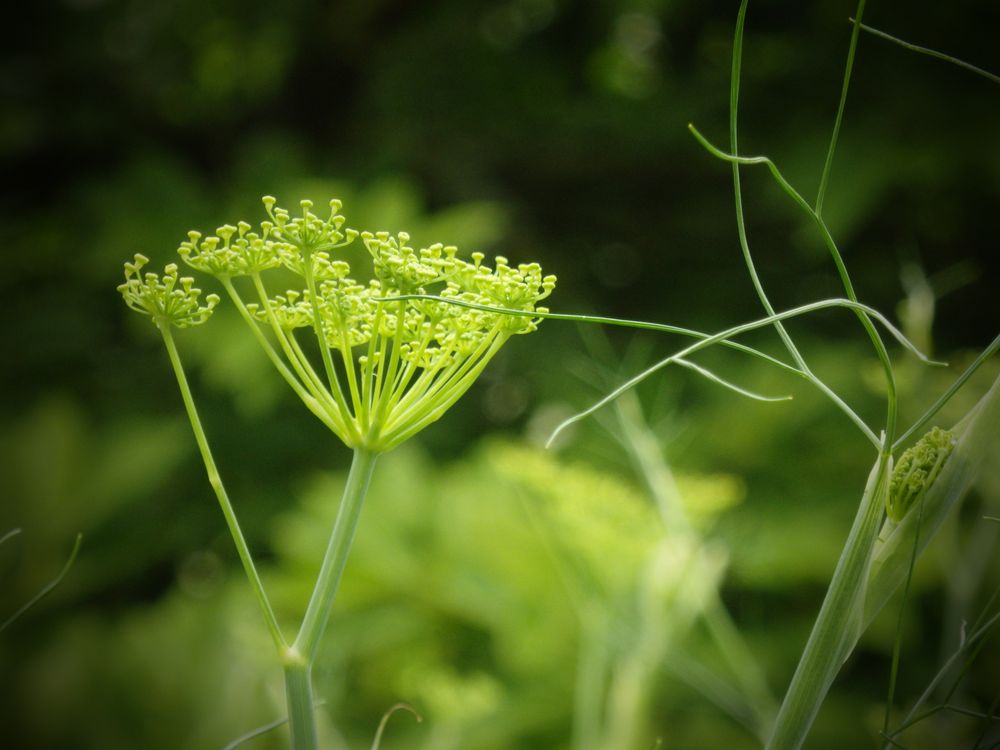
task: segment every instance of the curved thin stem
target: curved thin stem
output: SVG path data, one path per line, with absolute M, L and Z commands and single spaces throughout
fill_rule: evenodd
M 69 557 L 60 572 L 30 599 L 0 625 L 0 634 L 27 611 L 55 589 L 68 573 L 76 558 L 82 542 L 82 534 L 78 533 Z M 0 543 L 20 533 L 20 529 L 15 529 L 5 534 Z
M 750 251 L 744 216 L 739 168 L 741 161 L 732 161 L 732 170 L 738 238 L 743 256 L 752 284 L 761 303 L 768 315 L 774 315 L 775 311 L 764 289 Z M 730 96 L 730 111 L 729 126 L 730 148 L 732 153 L 738 153 L 738 110 L 744 26 L 748 0 L 743 0 L 739 8 L 734 36 Z M 780 338 L 802 372 L 807 373 L 811 372 L 798 349 L 780 321 L 776 321 L 774 327 Z
M 857 22 L 853 19 L 848 19 L 862 30 L 872 35 L 900 45 L 906 49 L 938 59 L 955 65 L 987 79 L 994 83 L 1000 84 L 1000 76 L 990 72 L 952 56 L 933 49 L 911 43 L 869 26 Z M 860 12 L 858 17 L 860 21 Z
M 703 343 L 711 337 L 710 345 L 719 344 L 757 357 L 810 382 L 827 395 L 834 404 L 857 425 L 873 445 L 882 445 L 874 433 L 868 428 L 845 402 L 809 370 L 804 371 L 753 348 L 733 341 L 690 329 L 670 325 L 592 315 L 559 313 L 544 311 L 530 311 L 486 305 L 434 295 L 408 294 L 382 298 L 382 301 L 403 301 L 413 299 L 433 300 L 480 311 L 535 318 L 611 325 L 677 334 L 699 339 Z M 869 315 L 886 328 L 887 332 L 920 361 L 932 366 L 947 366 L 944 362 L 933 360 L 926 355 L 878 311 L 857 301 L 836 298 L 798 308 L 763 319 L 771 321 L 784 319 L 825 307 L 839 306 L 851 308 Z M 758 329 L 764 325 L 754 325 Z
M 249 741 L 265 734 L 289 722 L 289 718 L 286 716 L 257 727 L 241 735 L 233 740 L 222 749 L 224 750 L 234 750 Z M 318 701 L 313 705 L 317 707 L 323 704 L 323 701 Z
M 980 645 L 980 641 L 994 625 L 1000 622 L 1000 612 L 997 612 L 978 628 L 970 636 L 962 639 L 958 647 L 943 664 L 916 701 L 899 726 L 885 738 L 888 742 L 907 728 L 920 721 L 935 712 L 946 707 L 942 706 L 935 707 L 922 713 L 918 713 L 920 707 L 927 701 L 961 655 L 974 646 Z
M 848 299 L 854 302 L 858 301 L 857 297 L 842 257 L 824 221 L 784 177 L 769 157 L 741 157 L 723 152 L 711 144 L 693 125 L 689 124 L 689 129 L 702 146 L 716 157 L 737 165 L 766 165 L 773 176 L 780 186 L 793 200 L 816 224 L 829 251 L 836 267 Z M 883 443 L 886 450 L 890 449 L 895 440 L 897 405 L 895 377 L 888 354 L 884 344 L 869 318 L 862 309 L 857 309 L 856 313 L 863 327 L 869 336 L 883 369 L 887 384 L 886 417 L 885 432 L 888 439 Z
M 385 712 L 381 719 L 372 743 L 371 750 L 379 750 L 382 738 L 389 720 L 397 712 L 401 710 L 408 712 L 413 715 L 418 723 L 423 721 L 422 716 L 414 709 L 406 703 L 396 703 Z
M 432 300 L 483 311 L 548 320 L 600 324 L 654 331 L 701 339 L 707 338 L 709 334 L 683 327 L 666 324 L 585 314 L 559 313 L 537 310 L 532 311 L 484 305 L 457 299 L 424 294 L 405 294 L 379 299 L 378 301 Z M 723 340 L 720 345 L 758 357 L 786 371 L 801 377 L 806 377 L 799 369 L 763 352 L 738 342 Z
M 949 387 L 917 421 L 901 435 L 897 439 L 891 448 L 895 451 L 913 435 L 921 432 L 924 428 L 937 413 L 969 379 L 981 365 L 996 353 L 1000 348 L 1000 335 L 998 335 L 983 351 L 975 360 Z
M 289 722 L 288 717 L 283 717 L 262 725 L 239 736 L 224 747 L 223 750 L 234 750 L 249 741 L 265 734 Z
M 766 396 L 749 390 L 724 379 L 710 370 L 683 358 L 679 358 L 674 361 L 678 365 L 694 371 L 706 379 L 747 398 L 763 402 L 776 402 L 793 400 L 791 395 L 779 396 Z
M 758 298 L 767 315 L 775 315 L 775 310 L 763 286 L 750 250 L 748 236 L 745 224 L 739 163 L 734 161 L 732 167 L 736 221 L 738 238 L 745 265 Z M 733 154 L 738 153 L 738 111 L 744 29 L 748 0 L 743 0 L 739 8 L 734 35 L 730 92 L 730 111 L 729 126 L 730 148 Z M 792 339 L 780 321 L 775 321 L 774 328 L 785 347 L 802 373 L 816 385 L 842 409 L 846 406 L 835 392 L 814 375 Z M 875 434 L 871 433 L 869 439 L 873 439 Z
M 654 373 L 681 358 L 731 337 L 771 325 L 776 321 L 781 321 L 827 308 L 842 307 L 866 313 L 879 322 L 898 340 L 920 358 L 928 361 L 883 315 L 873 308 L 850 300 L 838 298 L 811 303 L 730 328 L 701 340 L 656 363 L 619 386 L 587 409 L 562 422 L 553 432 L 548 441 L 549 446 L 560 432 L 570 425 L 585 418 L 616 398 L 622 393 L 638 384 Z M 882 441 L 875 437 L 870 428 L 851 410 L 848 415 L 880 450 L 884 448 Z
M 853 21 L 853 27 L 847 57 L 841 92 L 831 138 L 822 172 L 815 205 L 815 212 L 817 216 L 821 216 L 829 179 L 844 114 L 858 41 L 866 0 L 859 0 L 856 12 L 856 21 Z

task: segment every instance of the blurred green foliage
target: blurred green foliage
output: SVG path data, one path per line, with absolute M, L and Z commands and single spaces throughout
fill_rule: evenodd
M 80 556 L 63 584 L 0 637 L 0 746 L 16 748 L 215 748 L 283 713 L 280 680 L 198 460 L 163 353 L 145 323 L 130 317 L 116 294 L 121 262 L 138 250 L 163 263 L 189 229 L 255 211 L 260 196 L 340 198 L 358 225 L 410 231 L 416 243 L 439 241 L 539 262 L 561 278 L 552 307 L 715 328 L 760 314 L 738 258 L 728 168 L 697 149 L 684 127 L 690 120 L 719 142 L 725 132 L 733 4 L 657 0 L 315 3 L 56 0 L 12 9 L 0 65 L 0 220 L 3 365 L 0 369 L 0 531 L 24 529 L 0 548 L 0 620 L 59 571 L 79 530 L 86 535 Z M 579 588 L 605 612 L 611 664 L 635 643 L 637 573 L 663 538 L 649 497 L 616 438 L 595 421 L 581 426 L 553 459 L 538 446 L 556 422 L 673 345 L 662 337 L 610 332 L 610 353 L 597 358 L 571 327 L 546 322 L 537 334 L 503 351 L 462 405 L 380 466 L 317 677 L 330 746 L 367 747 L 384 710 L 403 699 L 426 718 L 393 717 L 384 748 L 569 748 L 584 639 Z M 899 356 L 904 415 L 912 419 L 998 330 L 996 209 L 1000 195 L 1000 93 L 978 78 L 863 36 L 825 213 L 865 301 L 901 317 L 910 335 L 952 363 L 951 372 L 929 371 Z M 673 371 L 643 386 L 639 394 L 666 456 L 691 481 L 682 494 L 706 504 L 696 534 L 717 556 L 699 581 L 723 600 L 778 694 L 788 680 L 844 537 L 871 458 L 864 442 L 818 395 L 756 363 L 714 351 L 702 361 L 753 389 L 794 394 L 793 404 L 751 404 Z M 283 618 L 295 620 L 316 565 L 348 456 L 288 395 L 222 308 L 209 327 L 178 340 L 192 366 L 207 429 L 252 548 L 260 555 Z M 806 196 L 816 188 L 838 94 L 853 2 L 751 4 L 744 59 L 741 149 L 771 155 Z M 917 696 L 1000 579 L 996 545 L 1000 476 L 993 462 L 974 495 L 918 568 L 903 630 L 901 702 Z M 744 175 L 750 240 L 778 308 L 838 293 L 819 238 L 762 171 Z M 821 713 L 811 747 L 857 747 L 879 731 L 896 620 L 890 606 L 862 642 Z M 999 7 L 961 0 L 947 9 L 870 6 L 867 23 L 995 70 Z M 675 671 L 655 669 L 645 730 L 669 747 L 753 747 L 754 738 Z M 790 325 L 816 370 L 872 422 L 881 414 L 878 371 L 851 316 L 832 314 Z M 696 608 L 669 644 L 695 663 L 717 667 Z M 967 677 L 960 695 L 988 706 L 1000 657 L 987 647 Z M 917 748 L 976 733 L 975 721 L 946 715 L 911 742 Z M 941 419 L 947 425 L 982 392 L 985 372 Z M 246 747 L 283 747 L 279 731 Z

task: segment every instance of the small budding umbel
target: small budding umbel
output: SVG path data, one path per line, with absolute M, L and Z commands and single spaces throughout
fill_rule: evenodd
M 935 482 L 954 447 L 955 442 L 954 433 L 935 426 L 917 442 L 902 454 L 893 471 L 886 503 L 887 516 L 896 524 L 903 519 L 907 512 Z
M 417 250 L 409 246 L 408 234 L 358 232 L 344 227 L 340 201 L 330 201 L 327 219 L 313 214 L 311 201 L 301 201 L 299 215 L 294 217 L 268 195 L 262 200 L 268 217 L 256 232 L 246 221 L 220 227 L 212 237 L 192 230 L 178 252 L 186 264 L 219 280 L 247 322 L 259 329 L 256 335 L 281 373 L 308 406 L 350 447 L 362 446 L 374 451 L 389 450 L 437 419 L 467 390 L 510 335 L 534 332 L 540 319 L 531 313 L 548 311 L 537 304 L 551 293 L 557 280 L 534 262 L 511 267 L 506 258 L 497 256 L 494 269 L 482 264 L 485 256 L 475 252 L 469 261 L 459 258 L 456 247 L 437 244 Z M 348 262 L 334 255 L 359 237 L 374 262 L 374 278 L 364 282 L 353 279 Z M 265 289 L 264 273 L 281 267 L 301 278 L 302 286 L 273 296 Z M 120 287 L 130 307 L 151 315 L 145 302 L 136 306 L 139 260 L 126 265 L 126 283 Z M 304 330 L 317 343 L 323 370 L 317 372 L 298 339 Z M 256 300 L 245 302 L 232 280 L 247 276 Z M 177 284 L 175 266 L 170 266 L 163 279 L 172 291 Z M 207 307 L 192 309 L 205 318 L 219 299 L 206 297 Z M 434 295 L 442 299 L 394 299 L 405 295 Z M 189 280 L 181 279 L 181 290 L 197 293 Z M 508 312 L 474 309 L 469 305 L 503 308 Z
M 151 317 L 157 326 L 171 325 L 180 328 L 190 327 L 204 323 L 220 300 L 217 294 L 206 295 L 204 306 L 199 303 L 200 289 L 194 287 L 194 279 L 190 277 L 178 277 L 178 268 L 176 264 L 167 265 L 161 278 L 158 274 L 150 272 L 140 275 L 141 270 L 149 261 L 144 255 L 136 254 L 133 262 L 125 262 L 125 282 L 117 287 L 130 309 Z

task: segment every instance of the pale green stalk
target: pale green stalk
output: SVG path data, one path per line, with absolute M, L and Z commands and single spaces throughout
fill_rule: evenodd
M 319 750 L 314 712 L 314 703 L 311 679 L 311 663 L 303 658 L 291 647 L 282 657 L 286 690 L 286 701 L 288 708 L 288 722 L 293 750 Z
M 471 355 L 456 360 L 445 369 L 436 368 L 429 382 L 418 391 L 419 399 L 418 405 L 434 411 L 444 401 L 454 402 L 475 379 L 485 366 L 506 342 L 508 337 L 495 329 L 482 339 L 483 340 Z M 414 407 L 410 407 L 409 413 L 399 419 L 408 421 L 412 416 Z M 456 348 L 454 346 L 442 353 L 445 358 Z M 417 390 L 416 383 L 413 390 Z
M 307 373 L 303 372 L 296 357 L 287 348 L 287 343 L 281 335 L 275 334 L 286 353 L 287 358 L 297 372 L 302 381 L 298 379 L 288 368 L 254 321 L 230 279 L 221 276 L 220 281 L 244 321 L 267 356 L 281 376 L 310 411 L 328 427 L 335 432 L 342 428 L 341 424 L 335 420 L 327 410 L 321 408 L 315 387 L 307 388 L 301 382 L 311 383 Z M 280 332 L 272 312 L 270 316 L 273 328 Z M 265 306 L 265 310 L 269 310 L 269 306 Z
M 314 661 L 347 558 L 378 454 L 362 447 L 354 448 L 353 459 L 337 517 L 327 547 L 319 574 L 301 626 L 292 648 L 303 656 L 310 664 Z
M 879 456 L 817 619 L 781 706 L 767 748 L 771 749 L 800 748 L 834 678 L 854 643 L 847 634 L 859 618 L 858 607 L 862 602 L 870 558 L 882 516 L 891 463 L 891 448 L 895 438 L 897 406 L 895 378 L 886 348 L 868 315 L 856 308 L 855 312 L 869 336 L 883 367 L 887 385 L 885 432 L 879 442 Z M 766 164 L 781 187 L 815 222 L 830 252 L 848 299 L 858 301 L 843 259 L 821 215 L 827 184 L 844 111 L 858 35 L 857 23 L 852 35 L 840 101 L 815 208 L 810 207 L 782 176 L 771 160 L 763 157 L 740 158 L 737 146 L 737 112 L 743 37 L 747 0 L 741 3 L 735 30 L 730 98 L 730 156 L 715 148 L 690 125 L 690 130 L 710 153 L 732 163 L 738 232 L 744 259 L 760 301 L 770 316 L 774 312 L 756 272 L 749 248 L 744 221 L 739 172 L 740 165 Z M 774 326 L 802 371 L 813 375 L 782 325 L 776 321 Z M 816 377 L 811 376 L 815 385 L 840 405 L 840 398 Z M 865 431 L 868 427 L 857 418 L 856 423 Z M 860 0 L 858 15 L 863 11 L 864 0 Z M 870 441 L 875 436 L 866 431 Z
M 349 410 L 346 406 L 337 379 L 331 381 L 329 391 L 299 346 L 293 331 L 285 331 L 278 321 L 260 273 L 254 273 L 251 277 L 261 305 L 270 324 L 274 335 L 288 360 L 314 396 L 330 405 L 331 398 L 333 402 L 332 416 L 339 414 L 344 430 L 350 424 L 351 418 Z M 245 318 L 249 324 L 256 328 L 248 314 Z
M 861 631 L 865 606 L 864 597 L 869 583 L 867 569 L 873 555 L 882 509 L 872 498 L 887 491 L 884 486 L 881 493 L 866 492 L 811 635 L 783 703 L 768 748 L 800 747 L 833 679 Z M 740 165 L 765 164 L 778 184 L 814 222 L 830 252 L 848 298 L 857 303 L 857 297 L 841 255 L 822 217 L 822 209 L 845 107 L 865 2 L 860 0 L 852 33 L 840 99 L 815 206 L 811 208 L 785 179 L 772 161 L 765 157 L 739 157 L 736 138 L 736 114 L 744 22 L 747 3 L 741 2 L 734 41 L 730 109 L 731 154 L 725 154 L 713 146 L 690 125 L 692 133 L 710 153 L 731 163 L 733 168 L 739 234 L 746 262 L 756 289 L 766 310 L 773 314 L 753 267 L 745 236 L 738 170 Z M 895 435 L 897 402 L 894 375 L 885 346 L 866 311 L 855 307 L 855 312 L 869 336 L 883 367 L 887 384 L 885 431 L 879 443 L 879 457 L 874 471 L 880 482 L 885 483 L 892 450 L 898 445 Z M 891 554 L 893 578 L 889 579 L 893 589 L 898 585 L 899 569 L 905 556 L 897 546 Z M 776 327 L 802 371 L 810 373 L 777 322 Z M 911 572 L 920 544 L 914 535 L 907 573 Z M 947 395 L 926 414 L 927 420 L 947 399 Z M 903 519 L 919 525 L 921 512 Z M 962 492 L 951 493 L 953 503 Z
M 246 574 L 265 619 L 269 631 L 276 647 L 280 650 L 286 646 L 269 600 L 267 596 L 217 468 L 201 423 L 180 358 L 168 323 L 157 321 L 157 326 L 161 333 L 173 368 L 184 403 L 208 476 L 208 480 L 216 495 Z
M 796 750 L 801 747 L 835 676 L 850 653 L 862 626 L 861 610 L 875 541 L 884 511 L 891 467 L 889 458 L 883 448 L 871 472 L 849 535 L 829 586 L 818 616 L 778 713 L 773 731 L 766 745 L 767 750 Z
M 391 404 L 393 413 L 387 420 L 382 431 L 386 436 L 399 429 L 409 429 L 419 415 L 440 414 L 442 399 L 450 399 L 454 403 L 506 341 L 508 337 L 499 335 L 495 327 L 482 340 L 475 351 L 467 356 L 454 358 L 447 366 L 442 368 L 441 362 L 452 359 L 451 355 L 456 349 L 454 344 L 442 352 L 434 366 L 426 369 L 412 384 L 400 399 Z M 416 354 L 423 352 L 423 346 Z M 433 419 L 424 423 L 429 424 Z
M 695 538 L 696 533 L 683 509 L 681 496 L 672 472 L 662 453 L 652 432 L 644 422 L 637 398 L 632 393 L 616 402 L 616 411 L 627 451 L 655 501 L 666 532 L 675 538 Z M 762 670 L 734 624 L 715 589 L 699 613 L 714 643 L 737 679 L 743 694 L 743 702 L 752 713 L 752 727 L 761 739 L 773 719 L 775 704 Z
M 706 577 L 706 558 L 697 544 L 685 544 L 685 554 L 679 570 L 670 572 L 671 580 L 664 586 L 660 554 L 680 541 L 664 536 L 658 547 L 653 550 L 641 573 L 636 592 L 638 610 L 637 635 L 629 650 L 612 670 L 612 678 L 608 690 L 605 739 L 601 746 L 602 750 L 635 750 L 648 712 L 654 679 L 666 654 L 681 634 L 685 632 L 700 613 L 700 604 L 691 606 L 682 601 L 684 581 L 696 580 Z M 672 606 L 668 610 L 665 604 L 669 601 Z
M 294 750 L 318 750 L 311 679 L 311 671 L 354 535 L 377 454 L 361 448 L 356 449 L 343 499 L 318 578 L 297 638 L 290 647 L 285 643 L 215 464 L 196 409 L 169 327 L 163 326 L 161 331 L 208 475 L 209 482 L 215 491 L 238 552 L 280 656 L 285 676 L 289 723 Z
M 643 621 L 639 626 L 644 636 L 627 657 L 619 663 L 613 673 L 608 695 L 607 730 L 604 741 L 601 746 L 604 750 L 632 750 L 636 747 L 646 708 L 649 702 L 650 682 L 662 657 L 662 640 L 655 637 L 650 623 Z
M 356 448 L 336 520 L 306 612 L 294 643 L 280 650 L 285 678 L 289 721 L 293 750 L 314 750 L 318 749 L 311 678 L 311 672 L 349 553 L 374 467 L 377 454 L 362 448 Z
M 314 370 L 307 356 L 301 347 L 294 332 L 290 331 L 287 337 L 288 343 L 295 355 L 302 364 L 303 368 L 322 393 L 327 393 L 319 375 Z M 355 432 L 353 417 L 338 385 L 332 392 L 332 407 L 345 424 L 345 435 L 352 436 Z
M 367 419 L 374 421 L 373 416 L 375 412 L 374 406 L 376 398 L 375 392 L 380 381 L 378 374 L 382 372 L 381 361 L 387 350 L 388 342 L 386 337 L 376 335 L 381 325 L 384 312 L 383 306 L 380 302 L 376 308 L 376 312 L 372 325 L 373 335 L 369 338 L 365 363 L 361 367 L 361 399 L 364 406 L 364 411 Z M 361 429 L 366 432 L 371 424 L 363 424 Z M 375 350 L 378 342 L 379 349 Z
M 403 377 L 399 372 L 405 312 L 404 306 L 399 305 L 396 322 L 396 328 L 392 343 L 390 358 L 386 370 L 381 370 L 384 363 L 380 361 L 380 379 L 378 403 L 376 410 L 376 420 L 381 423 L 388 410 L 399 396 L 409 379 L 409 370 L 413 366 L 411 362 L 406 362 L 402 372 L 406 373 L 405 382 L 397 386 L 397 375 Z
M 388 436 L 388 443 L 389 447 L 395 446 L 408 439 L 427 426 L 436 421 L 463 395 L 465 391 L 483 371 L 496 352 L 500 349 L 504 342 L 502 338 L 494 341 L 489 349 L 475 365 L 472 369 L 458 379 L 450 383 L 447 391 L 440 392 L 429 406 L 427 411 L 418 420 L 396 433 Z
M 380 405 L 380 417 L 391 413 L 390 422 L 401 414 L 400 410 L 404 410 L 410 407 L 414 400 L 415 394 L 424 392 L 440 369 L 440 364 L 432 368 L 420 368 L 413 357 L 407 359 L 403 365 L 399 365 L 399 357 L 397 356 L 393 370 L 391 380 L 388 387 L 384 389 L 384 398 Z M 420 342 L 416 351 L 423 352 L 429 344 L 433 334 L 429 331 Z M 420 373 L 414 380 L 414 376 L 419 369 Z M 391 379 L 387 376 L 387 382 Z
M 349 333 L 344 322 L 340 321 L 340 326 L 341 339 L 339 349 L 354 410 L 355 415 L 362 423 L 361 428 L 364 433 L 367 426 L 368 415 L 362 404 L 362 398 L 358 386 Z M 321 341 L 320 345 L 329 354 L 329 345 Z
M 396 422 L 406 422 L 409 413 L 415 408 L 419 409 L 425 396 L 435 385 L 435 380 L 443 370 L 447 374 L 454 372 L 472 358 L 464 358 L 452 361 L 450 356 L 454 351 L 454 343 L 440 354 L 433 367 L 421 368 L 416 363 L 431 341 L 432 332 L 428 331 L 402 370 L 398 373 L 399 377 L 392 385 L 392 397 L 387 404 L 393 416 L 386 422 L 385 428 L 389 428 Z M 422 371 L 414 380 L 413 376 L 418 369 Z M 484 345 L 489 344 L 484 339 Z M 448 362 L 447 366 L 442 364 Z
M 303 249 L 303 258 L 302 262 L 303 274 L 310 297 L 313 313 L 313 327 L 331 392 L 340 389 L 339 381 L 333 365 L 332 359 L 324 333 L 321 317 L 319 297 L 317 296 L 315 280 L 313 270 L 313 259 L 311 254 Z

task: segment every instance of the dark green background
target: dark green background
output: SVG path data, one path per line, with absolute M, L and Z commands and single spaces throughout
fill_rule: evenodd
M 0 532 L 19 526 L 23 533 L 0 548 L 0 619 L 12 612 L 59 569 L 78 530 L 86 534 L 80 558 L 61 588 L 0 636 L 0 745 L 15 748 L 211 747 L 281 713 L 265 655 L 242 679 L 255 701 L 219 687 L 238 650 L 227 627 L 247 605 L 235 559 L 203 476 L 162 349 L 147 323 L 129 314 L 115 291 L 124 261 L 137 251 L 166 263 L 187 230 L 260 217 L 259 195 L 272 192 L 285 203 L 341 196 L 349 223 L 541 263 L 560 278 L 552 309 L 647 319 L 713 330 L 761 315 L 739 256 L 729 166 L 705 154 L 685 128 L 690 121 L 718 145 L 727 146 L 728 88 L 736 3 L 515 0 L 507 2 L 127 2 L 75 0 L 7 10 L 0 76 L 2 387 L 0 439 Z M 939 295 L 932 327 L 906 330 L 959 367 L 998 333 L 1000 86 L 948 65 L 863 35 L 825 213 L 864 301 L 896 317 L 903 267 L 921 268 Z M 794 665 L 872 459 L 870 447 L 827 402 L 773 371 L 732 354 L 713 353 L 703 360 L 728 377 L 769 393 L 795 392 L 794 405 L 749 403 L 680 371 L 668 372 L 640 392 L 679 471 L 732 474 L 746 483 L 746 498 L 710 528 L 731 559 L 722 592 L 780 695 Z M 180 338 L 216 452 L 249 538 L 287 596 L 283 618 L 298 612 L 295 547 L 281 531 L 321 472 L 343 470 L 349 455 L 279 387 L 232 321 L 221 313 L 210 327 Z M 513 341 L 459 406 L 422 435 L 402 486 L 467 487 L 468 503 L 484 502 L 468 472 L 487 472 L 479 440 L 497 434 L 529 443 L 552 419 L 588 405 L 607 384 L 679 346 L 667 337 L 608 330 L 610 348 L 564 323 L 544 323 L 538 334 Z M 741 150 L 770 155 L 808 200 L 815 196 L 839 94 L 853 3 L 758 2 L 749 7 L 741 108 Z M 978 519 L 998 498 L 994 482 L 920 569 L 918 592 L 906 622 L 900 697 L 911 700 L 933 674 L 961 619 L 974 617 L 998 579 L 994 539 Z M 467 736 L 459 747 L 569 747 L 569 708 L 554 703 L 541 719 L 526 707 L 568 691 L 531 696 L 503 668 L 501 626 L 469 617 L 461 586 L 429 607 L 436 615 L 412 639 L 460 674 L 496 674 L 518 700 Z M 818 233 L 761 168 L 743 172 L 749 237 L 772 300 L 781 308 L 841 293 Z M 1000 6 L 980 0 L 943 5 L 871 4 L 866 22 L 997 72 Z M 373 638 L 367 647 L 333 636 L 330 647 L 346 670 L 328 710 L 355 748 L 365 745 L 385 707 L 415 697 L 389 689 L 398 640 Z M 849 664 L 817 726 L 816 747 L 858 746 L 879 729 L 894 623 L 889 619 Z M 853 315 L 831 312 L 791 326 L 818 369 L 874 425 L 882 416 L 877 370 Z M 666 747 L 754 746 L 750 736 L 665 674 L 650 722 Z M 615 440 L 589 423 L 559 454 L 630 483 L 637 481 Z M 904 417 L 912 418 L 943 389 L 949 374 L 924 374 L 900 353 Z M 997 649 L 986 649 L 969 678 L 968 699 L 985 711 L 996 692 Z M 398 603 L 421 584 L 419 576 L 377 588 L 394 621 L 414 614 Z M 399 747 L 432 747 L 434 715 L 417 730 L 399 721 Z M 546 672 L 554 683 L 572 683 L 572 653 Z M 417 569 L 453 559 L 427 540 Z M 953 728 L 945 721 L 913 746 L 930 746 Z M 968 572 L 972 551 L 983 556 L 980 575 Z M 772 336 L 753 339 L 777 352 Z M 247 608 L 245 629 L 259 625 Z

